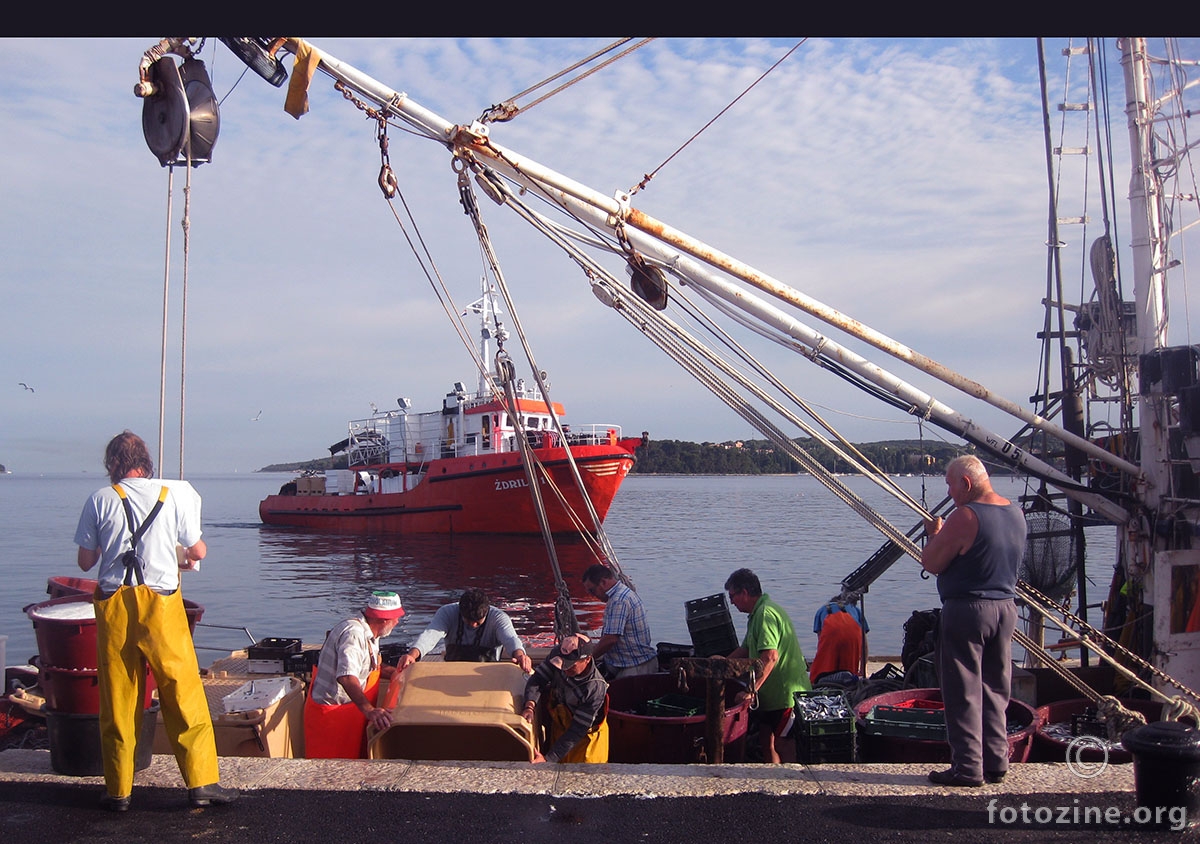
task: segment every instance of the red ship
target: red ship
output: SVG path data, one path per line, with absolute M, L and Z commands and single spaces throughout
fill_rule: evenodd
M 467 533 L 538 534 L 541 530 L 520 444 L 517 422 L 527 440 L 550 529 L 554 534 L 593 532 L 595 527 L 583 499 L 585 494 L 602 522 L 624 478 L 635 463 L 635 451 L 647 437 L 623 438 L 619 425 L 591 424 L 574 428 L 558 423 L 564 412 L 561 404 L 548 402 L 538 387 L 527 387 L 523 379 L 516 379 L 513 391 L 518 421 L 494 390 L 494 374 L 480 378 L 479 389 L 471 395 L 460 381 L 444 398 L 441 410 L 410 415 L 407 398 L 398 400 L 399 410 L 377 411 L 370 418 L 351 421 L 347 438 L 330 447 L 331 454 L 348 453 L 348 468 L 296 478 L 259 503 L 260 518 L 265 524 L 300 527 L 339 533 Z M 505 335 L 498 322 L 490 326 L 496 307 L 490 290 L 470 309 L 482 315 L 480 360 L 489 360 L 488 343 L 493 336 L 502 341 Z M 582 492 L 568 461 L 568 450 L 578 469 Z

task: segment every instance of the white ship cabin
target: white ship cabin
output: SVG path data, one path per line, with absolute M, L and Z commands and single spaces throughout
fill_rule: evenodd
M 399 399 L 400 408 L 349 422 L 349 437 L 331 448 L 331 453 L 348 452 L 350 470 L 326 472 L 326 493 L 402 492 L 420 481 L 432 460 L 519 452 L 514 424 L 503 404 L 487 393 L 468 394 L 462 382 L 455 382 L 454 389 L 445 396 L 441 410 L 416 414 L 409 413 L 407 399 Z M 547 404 L 540 390 L 519 379 L 514 387 L 522 424 L 534 449 L 562 447 Z M 568 446 L 616 444 L 622 435 L 620 426 L 613 424 L 591 424 L 579 427 L 563 424 Z M 552 408 L 561 421 L 565 409 L 556 402 Z

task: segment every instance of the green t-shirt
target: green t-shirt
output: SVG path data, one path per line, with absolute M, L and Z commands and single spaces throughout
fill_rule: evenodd
M 759 707 L 765 711 L 783 710 L 793 706 L 795 691 L 811 689 L 806 661 L 790 620 L 786 613 L 764 593 L 760 596 L 749 618 L 747 632 L 743 644 L 747 649 L 749 658 L 754 659 L 764 650 L 775 650 L 778 654 L 778 661 L 759 690 Z

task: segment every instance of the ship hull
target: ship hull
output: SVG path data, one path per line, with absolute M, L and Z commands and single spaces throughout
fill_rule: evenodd
M 259 512 L 263 524 L 295 527 L 343 534 L 419 534 L 464 533 L 537 534 L 541 531 L 520 452 L 432 460 L 423 479 L 408 491 L 335 495 L 325 494 L 270 495 L 260 503 Z M 603 520 L 621 484 L 636 460 L 631 452 L 621 446 L 572 446 L 572 451 L 588 495 L 599 518 Z M 563 448 L 550 448 L 537 451 L 539 459 L 581 523 L 574 521 L 547 481 L 542 482 L 542 496 L 552 533 L 577 533 L 593 529 Z

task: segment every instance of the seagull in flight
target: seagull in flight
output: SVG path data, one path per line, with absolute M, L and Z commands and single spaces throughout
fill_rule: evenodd
M 258 421 L 261 417 L 263 411 L 261 409 L 256 416 L 250 419 L 250 421 Z
M 33 388 L 24 382 L 19 382 L 19 386 L 22 386 L 26 390 L 30 392 L 35 392 L 34 388 Z

